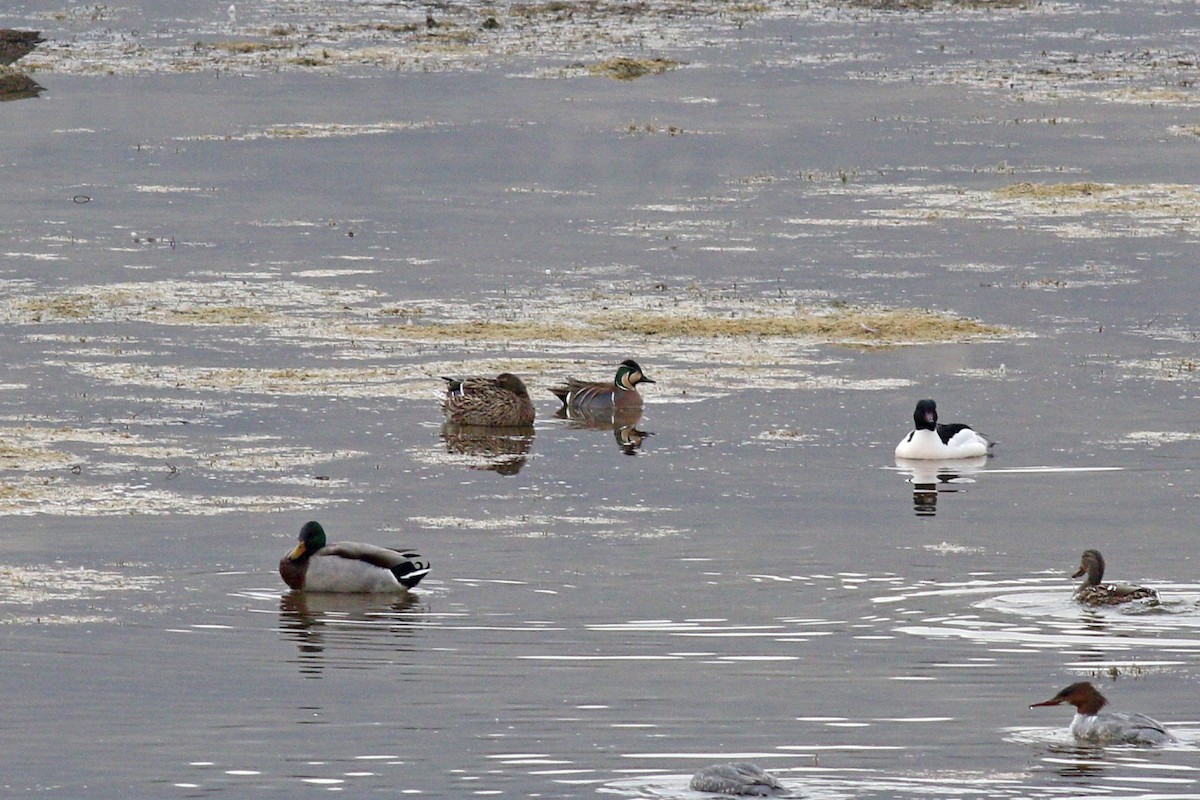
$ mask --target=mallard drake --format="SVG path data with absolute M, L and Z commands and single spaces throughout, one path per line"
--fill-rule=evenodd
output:
M 586 382 L 569 377 L 563 385 L 551 387 L 550 391 L 556 395 L 566 408 L 589 410 L 595 410 L 617 408 L 642 408 L 643 400 L 636 387 L 640 383 L 656 383 L 646 375 L 633 359 L 627 359 L 619 364 L 613 382 Z
M 448 422 L 464 425 L 500 427 L 527 427 L 533 424 L 535 417 L 535 410 L 525 385 L 519 377 L 511 373 L 501 373 L 495 378 L 477 377 L 457 378 L 443 377 L 447 384 L 447 389 L 442 406 Z
M 764 796 L 775 795 L 785 790 L 782 784 L 772 775 L 753 764 L 745 762 L 735 762 L 708 766 L 696 772 L 691 779 L 689 786 L 694 791 L 747 796 Z
M 343 592 L 347 593 L 400 592 L 413 588 L 429 573 L 429 561 L 411 550 L 398 550 L 367 544 L 349 542 L 329 545 L 323 528 L 318 522 L 310 521 L 303 526 L 299 535 L 299 544 L 280 561 L 279 572 L 285 583 L 293 589 L 314 592 Z
M 987 455 L 992 443 L 969 426 L 961 423 L 939 425 L 936 404 L 933 399 L 922 399 L 917 403 L 913 416 L 915 428 L 896 446 L 895 453 L 896 458 L 919 459 L 948 459 L 969 458 Z
M 1087 575 L 1074 592 L 1074 597 L 1077 602 L 1089 605 L 1115 605 L 1142 600 L 1158 602 L 1158 592 L 1152 588 L 1127 584 L 1102 584 L 1105 568 L 1105 560 L 1097 549 L 1087 549 L 1082 554 L 1079 569 L 1070 577 L 1075 578 Z
M 1164 744 L 1176 740 L 1161 723 L 1143 714 L 1129 714 L 1100 711 L 1107 703 L 1107 699 L 1089 682 L 1077 682 L 1066 687 L 1049 700 L 1032 704 L 1031 708 L 1057 705 L 1065 703 L 1075 706 L 1076 712 L 1069 729 L 1074 737 L 1082 741 L 1104 744 Z

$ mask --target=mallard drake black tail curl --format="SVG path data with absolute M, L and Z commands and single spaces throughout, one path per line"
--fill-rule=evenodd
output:
M 458 378 L 442 377 L 448 383 L 442 406 L 448 422 L 464 425 L 499 427 L 526 427 L 534 424 L 535 410 L 525 385 L 519 377 L 511 373 L 502 373 L 495 378 L 477 377 Z
M 317 592 L 367 593 L 374 592 L 402 592 L 415 587 L 429 573 L 430 563 L 416 552 L 351 542 L 327 545 L 325 531 L 319 523 L 311 521 L 302 526 L 298 545 L 280 561 L 279 572 L 286 584 L 294 590 Z

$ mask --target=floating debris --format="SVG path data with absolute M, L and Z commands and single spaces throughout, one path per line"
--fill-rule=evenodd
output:
M 680 63 L 666 58 L 644 58 L 618 57 L 593 65 L 588 68 L 589 73 L 619 80 L 632 80 L 649 74 L 661 74 L 680 65 Z

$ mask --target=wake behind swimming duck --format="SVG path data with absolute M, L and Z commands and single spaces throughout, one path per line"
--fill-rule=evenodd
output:
M 782 784 L 772 775 L 753 764 L 745 762 L 734 762 L 708 766 L 696 772 L 691 779 L 689 786 L 694 791 L 746 796 L 769 796 L 778 795 L 785 790 Z
M 1074 592 L 1074 599 L 1081 604 L 1096 606 L 1118 605 L 1135 601 L 1149 601 L 1148 604 L 1157 604 L 1159 599 L 1157 591 L 1152 588 L 1128 584 L 1102 583 L 1105 569 L 1105 562 L 1100 552 L 1095 549 L 1087 549 L 1082 554 L 1079 568 L 1071 577 L 1076 578 L 1086 574 L 1084 579 Z
M 993 443 L 967 425 L 961 423 L 939 424 L 936 403 L 931 399 L 922 399 L 917 404 L 913 415 L 914 429 L 896 447 L 895 454 L 896 458 L 915 459 L 950 459 L 969 458 L 987 455 Z
M 1175 737 L 1169 733 L 1161 723 L 1143 714 L 1127 714 L 1115 712 L 1101 712 L 1108 700 L 1089 682 L 1077 682 L 1066 687 L 1049 700 L 1043 702 L 1031 704 L 1030 708 L 1058 705 L 1065 703 L 1075 706 L 1076 713 L 1069 727 L 1070 733 L 1078 740 L 1100 744 L 1141 744 L 1158 745 L 1175 741 Z
M 353 542 L 327 544 L 325 531 L 319 523 L 311 520 L 302 527 L 299 537 L 299 544 L 279 562 L 280 575 L 288 586 L 297 591 L 354 593 L 401 592 L 414 588 L 429 572 L 429 562 L 413 551 L 400 550 Z

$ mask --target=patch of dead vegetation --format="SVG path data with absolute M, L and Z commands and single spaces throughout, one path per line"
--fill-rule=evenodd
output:
M 614 58 L 589 66 L 587 71 L 591 74 L 626 81 L 632 80 L 651 74 L 660 74 L 680 66 L 680 62 L 664 58 L 636 58 L 623 56 Z
M 846 4 L 851 7 L 863 8 L 875 11 L 904 12 L 927 12 L 937 10 L 949 10 L 958 9 L 973 10 L 1028 9 L 1036 5 L 1035 0 L 847 0 Z
M 887 345 L 955 341 L 1001 336 L 1012 331 L 979 321 L 931 311 L 911 309 L 826 308 L 817 310 L 801 309 L 782 315 L 756 314 L 729 316 L 716 314 L 671 314 L 627 311 L 591 313 L 581 316 L 577 322 L 472 320 L 441 323 L 399 323 L 392 325 L 354 326 L 353 333 L 366 337 L 379 337 L 432 342 L 565 342 L 628 341 L 632 336 L 653 339 L 786 338 L 851 345 Z
M 980 337 L 1001 335 L 1005 330 L 975 320 L 913 309 L 831 309 L 802 313 L 794 317 L 774 316 L 745 316 L 739 317 L 648 315 L 641 316 L 607 315 L 593 318 L 593 322 L 608 333 L 629 333 L 643 336 L 701 338 L 739 337 L 761 338 L 766 337 L 799 338 L 842 343 L 958 341 Z
M 1088 182 L 1053 184 L 1045 184 L 1026 182 L 1022 182 L 995 190 L 998 196 L 1008 198 L 1034 198 L 1038 199 L 1059 198 L 1066 198 L 1095 195 L 1115 190 L 1115 185 Z
M 242 41 L 224 41 L 209 43 L 196 43 L 195 48 L 196 52 L 201 52 L 207 49 L 216 49 L 232 54 L 241 55 L 266 52 L 293 47 L 290 43 L 278 42 L 256 41 L 246 40 Z
M 161 321 L 166 324 L 228 325 L 233 326 L 266 324 L 272 320 L 273 316 L 267 309 L 244 306 L 231 306 L 229 307 L 206 307 L 179 309 L 166 312 Z

